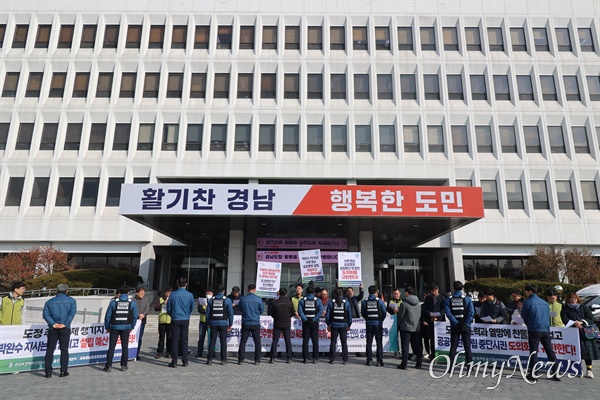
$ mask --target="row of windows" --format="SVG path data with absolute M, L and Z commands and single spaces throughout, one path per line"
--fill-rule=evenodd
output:
M 465 125 L 450 125 L 451 148 L 453 153 L 471 153 L 475 150 L 480 153 L 519 153 L 520 142 L 514 125 L 500 125 L 496 128 L 488 125 L 474 125 L 474 135 L 469 134 L 470 127 Z M 520 127 L 526 153 L 547 153 L 543 150 L 549 147 L 550 153 L 569 153 L 590 154 L 593 141 L 586 126 L 572 126 L 569 130 L 560 125 L 546 127 L 545 132 L 539 125 Z M 140 123 L 137 130 L 137 151 L 154 151 L 154 142 L 160 140 L 161 151 L 177 151 L 180 140 L 185 140 L 185 151 L 202 151 L 204 124 L 187 124 L 185 138 L 180 138 L 180 124 L 164 124 L 161 138 L 155 139 L 155 123 Z M 426 125 L 426 142 L 429 153 L 447 153 L 448 145 L 443 125 Z M 421 153 L 423 140 L 419 125 L 403 125 L 402 141 L 405 153 Z M 234 124 L 233 151 L 250 151 L 253 132 L 252 124 Z M 373 128 L 369 125 L 354 125 L 355 152 L 373 152 Z M 207 133 L 210 138 L 209 151 L 227 151 L 228 124 L 212 124 Z M 258 151 L 274 152 L 276 148 L 276 124 L 259 124 L 258 129 Z M 117 151 L 129 151 L 132 132 L 132 123 L 115 123 L 112 150 Z M 295 124 L 284 124 L 282 134 L 282 151 L 287 152 L 300 152 L 300 126 Z M 395 153 L 397 149 L 396 125 L 378 125 L 379 151 Z M 92 123 L 89 129 L 88 151 L 104 151 L 107 133 L 107 123 Z M 329 131 L 332 152 L 348 152 L 348 125 L 331 125 Z M 324 152 L 324 125 L 307 125 L 306 148 L 307 152 Z M 79 150 L 82 142 L 83 123 L 67 123 L 63 150 Z M 44 123 L 41 135 L 39 150 L 56 150 L 59 123 Z M 34 132 L 34 123 L 21 123 L 16 134 L 15 150 L 31 150 Z M 0 123 L 0 150 L 5 150 L 10 128 L 10 123 Z M 600 144 L 600 127 L 596 127 L 597 140 Z
M 502 26 L 487 28 L 487 40 L 490 51 L 506 52 L 510 41 L 512 52 L 527 52 L 534 47 L 536 51 L 549 52 L 552 41 L 559 52 L 574 52 L 575 36 L 582 52 L 595 52 L 596 48 L 592 27 L 583 27 L 575 29 L 568 26 L 555 28 L 552 39 L 547 27 L 534 27 L 530 36 L 528 27 L 510 27 L 507 34 Z M 80 48 L 118 48 L 120 32 L 124 31 L 124 46 L 128 49 L 140 49 L 143 41 L 151 49 L 164 49 L 166 25 L 152 25 L 144 31 L 144 25 L 129 25 L 122 28 L 117 24 L 107 24 L 98 44 L 98 25 L 82 25 L 78 41 Z M 213 40 L 217 49 L 232 49 L 233 43 L 238 43 L 238 48 L 254 50 L 258 39 L 263 50 L 278 49 L 278 26 L 262 26 L 261 37 L 257 39 L 256 27 L 252 25 L 241 25 L 237 30 L 237 39 L 234 39 L 234 27 L 230 25 L 218 25 Z M 170 49 L 186 49 L 189 43 L 195 49 L 208 49 L 211 35 L 211 25 L 199 25 L 191 27 L 187 25 L 172 25 L 170 36 Z M 436 26 L 401 26 L 396 29 L 398 50 L 415 51 L 415 32 L 419 32 L 420 50 L 425 51 L 438 51 Z M 301 26 L 284 26 L 284 49 L 289 50 L 299 50 L 305 44 L 307 50 L 323 50 L 324 38 L 322 26 L 307 26 L 305 40 L 301 40 Z M 482 51 L 482 27 L 464 27 L 464 42 L 462 47 L 468 51 Z M 459 27 L 455 26 L 446 26 L 442 28 L 442 47 L 444 51 L 460 51 Z M 370 26 L 352 26 L 352 50 L 369 50 L 369 38 Z M 329 31 L 329 49 L 334 50 L 346 50 L 346 26 L 330 26 Z M 75 25 L 69 24 L 59 26 L 59 34 L 54 38 L 57 48 L 71 48 L 75 39 Z M 391 51 L 391 33 L 392 29 L 388 26 L 374 26 L 375 49 Z M 11 48 L 25 48 L 31 27 L 26 24 L 17 24 L 14 29 Z M 52 25 L 38 25 L 34 44 L 34 48 L 50 48 Z M 6 28 L 6 23 L 0 26 L 0 48 L 3 44 Z
M 600 101 L 600 76 L 590 75 L 583 80 L 577 75 L 563 75 L 562 80 L 564 90 L 557 87 L 557 78 L 553 75 L 540 75 L 538 80 L 530 75 L 516 75 L 516 87 L 511 83 L 512 77 L 508 75 L 473 75 L 467 76 L 472 100 L 489 100 L 492 87 L 495 101 L 513 101 L 517 96 L 520 101 L 535 101 L 541 97 L 545 101 L 558 101 L 562 90 L 567 101 L 583 101 L 585 92 L 589 93 L 589 101 Z M 422 83 L 418 83 L 421 77 L 416 74 L 400 74 L 400 100 L 416 100 L 419 94 L 426 100 L 442 100 L 440 74 L 422 74 Z M 393 74 L 376 74 L 372 83 L 370 74 L 353 74 L 353 99 L 372 99 L 372 85 L 376 85 L 376 95 L 378 100 L 394 100 Z M 143 98 L 158 98 L 161 91 L 161 72 L 146 72 L 143 78 L 143 85 L 137 84 L 138 72 L 123 72 L 121 76 L 118 94 L 120 98 L 134 98 L 139 87 Z M 465 100 L 465 77 L 460 74 L 447 74 L 446 79 L 448 100 Z M 329 74 L 330 98 L 347 100 L 348 96 L 348 78 L 346 74 Z M 236 99 L 254 99 L 254 73 L 237 73 Z M 277 99 L 277 73 L 260 73 L 259 95 L 261 99 Z M 213 98 L 229 99 L 231 95 L 231 73 L 214 73 L 213 88 Z M 165 98 L 182 98 L 184 93 L 184 73 L 167 73 Z M 306 95 L 308 99 L 324 99 L 324 89 L 323 74 L 306 74 Z M 72 98 L 87 98 L 90 91 L 90 72 L 75 72 L 73 79 Z M 189 98 L 206 98 L 207 88 L 207 73 L 191 73 L 189 85 Z M 96 98 L 110 98 L 113 92 L 114 72 L 99 72 L 95 94 Z M 287 74 L 283 75 L 283 98 L 288 99 L 300 99 L 300 74 Z M 51 98 L 63 98 L 67 81 L 67 72 L 53 72 L 47 95 Z M 30 72 L 25 90 L 25 97 L 39 97 L 42 91 L 44 72 Z M 3 86 L 2 97 L 16 97 L 19 86 L 20 72 L 7 72 Z M 422 95 L 417 88 L 422 85 Z

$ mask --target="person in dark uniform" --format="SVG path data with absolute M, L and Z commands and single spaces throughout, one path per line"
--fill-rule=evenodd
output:
M 273 318 L 273 340 L 271 345 L 269 362 L 274 364 L 275 353 L 276 355 L 279 339 L 282 333 L 283 333 L 285 344 L 286 345 L 287 363 L 290 363 L 293 357 L 291 339 L 291 318 L 296 314 L 292 301 L 286 297 L 288 292 L 285 288 L 281 288 L 278 293 L 279 297 L 271 302 L 269 304 L 267 313 Z
M 306 290 L 307 296 L 300 300 L 298 310 L 298 312 L 302 321 L 303 342 L 302 349 L 304 363 L 308 363 L 308 345 L 309 339 L 312 343 L 312 362 L 315 363 L 318 361 L 319 346 L 318 339 L 318 331 L 320 316 L 322 313 L 323 306 L 321 300 L 315 297 L 315 290 L 313 286 L 309 285 Z
M 432 360 L 435 356 L 434 322 L 439 321 L 445 321 L 445 314 L 444 305 L 446 300 L 445 296 L 441 295 L 437 283 L 432 283 L 429 288 L 430 295 L 425 298 L 422 309 L 421 322 L 422 320 L 422 328 L 426 330 L 425 336 L 425 341 L 430 344 L 426 348 L 428 352 L 428 359 Z
M 221 361 L 222 365 L 227 364 L 227 332 L 232 329 L 234 312 L 231 300 L 225 297 L 225 287 L 219 284 L 216 288 L 217 294 L 208 304 L 206 312 L 210 335 L 207 360 L 206 364 L 210 366 L 215 355 L 215 347 L 218 335 L 220 339 L 221 353 Z
M 473 322 L 474 314 L 474 308 L 470 297 L 464 295 L 462 291 L 464 285 L 459 280 L 453 283 L 454 294 L 446 300 L 445 307 L 445 313 L 450 322 L 451 330 L 450 363 L 454 366 L 459 339 L 462 339 L 467 363 L 472 363 L 471 338 L 471 331 L 470 327 Z
M 66 284 L 59 284 L 57 287 L 57 295 L 44 304 L 43 313 L 43 317 L 48 325 L 48 339 L 45 357 L 45 378 L 52 378 L 52 370 L 53 356 L 57 342 L 60 343 L 60 348 L 61 352 L 60 359 L 60 377 L 65 377 L 69 375 L 68 371 L 70 331 L 70 326 L 75 316 L 77 309 L 75 300 L 67 295 L 69 289 Z
M 354 292 L 352 287 L 347 287 L 345 290 L 345 297 L 349 302 L 352 314 L 352 318 L 361 318 L 359 307 L 360 301 L 362 301 L 364 297 L 364 286 L 361 282 L 359 289 L 359 295 L 354 296 Z M 355 357 L 362 357 L 362 353 L 356 352 Z
M 339 336 L 342 348 L 342 358 L 343 364 L 346 364 L 348 360 L 347 333 L 350 329 L 352 322 L 352 314 L 350 308 L 349 302 L 344 298 L 342 289 L 337 288 L 335 292 L 335 299 L 328 302 L 326 313 L 326 322 L 328 326 L 328 330 L 331 334 L 329 357 L 330 359 L 329 363 L 332 364 L 335 362 L 335 355 L 338 335 Z
M 231 290 L 231 293 L 226 297 L 231 300 L 233 309 L 234 309 L 234 315 L 242 315 L 242 312 L 239 306 L 239 303 L 241 299 L 241 291 L 239 287 L 237 286 L 233 286 Z
M 116 344 L 120 337 L 122 350 L 120 363 L 122 372 L 128 369 L 128 353 L 129 333 L 134 329 L 139 316 L 137 303 L 128 296 L 129 286 L 122 286 L 119 290 L 119 295 L 118 299 L 112 299 L 106 311 L 104 324 L 106 332 L 109 332 L 109 345 L 105 367 L 101 370 L 105 372 L 111 372 L 111 368 L 113 360 Z
M 373 339 L 375 338 L 377 349 L 376 353 L 377 361 L 377 366 L 384 366 L 383 359 L 383 346 L 382 342 L 383 332 L 382 326 L 387 314 L 385 303 L 376 296 L 377 291 L 377 287 L 373 285 L 368 287 L 369 297 L 363 301 L 361 308 L 362 317 L 366 320 L 366 350 L 367 358 L 366 365 L 371 366 L 372 364 L 372 347 Z

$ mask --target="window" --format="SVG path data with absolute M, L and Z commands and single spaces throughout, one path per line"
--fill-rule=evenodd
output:
M 80 206 L 84 207 L 88 206 L 89 207 L 95 207 L 97 203 L 97 199 L 99 186 L 99 178 L 84 178 L 81 201 Z
M 265 74 L 267 73 L 261 75 L 261 98 L 266 99 L 276 99 L 276 74 Z
M 299 74 L 284 74 L 284 99 L 299 99 Z
M 548 101 L 557 101 L 557 94 L 555 84 L 554 76 L 550 75 L 545 76 L 541 75 L 540 78 L 540 83 L 542 94 L 543 100 Z
M 0 49 L 3 45 L 3 42 L 5 37 L 6 29 L 6 24 L 0 24 Z
M 29 25 L 16 25 L 13 40 L 12 48 L 25 48 L 26 43 L 28 35 Z
M 58 123 L 44 123 L 40 145 L 39 150 L 54 150 L 55 146 L 58 129 Z
M 449 100 L 464 100 L 464 96 L 462 80 L 462 75 L 447 75 L 448 95 Z
M 392 74 L 377 74 L 377 96 L 379 100 L 393 100 L 393 91 Z
M 94 48 L 95 44 L 97 29 L 97 25 L 84 25 L 82 31 L 81 37 L 80 48 Z
M 8 187 L 7 193 L 5 201 L 5 206 L 20 206 L 22 194 L 24 183 L 25 177 L 10 177 Z
M 106 25 L 104 39 L 103 44 L 103 48 L 117 48 L 120 26 L 118 25 Z
M 297 26 L 285 26 L 285 50 L 300 50 L 300 28 Z
M 262 45 L 262 49 L 270 49 L 277 50 L 277 33 L 278 31 L 277 26 L 264 26 L 263 29 Z
M 230 76 L 229 73 L 216 73 L 214 81 L 214 98 L 221 98 L 228 99 L 229 97 Z
M 307 99 L 323 99 L 323 95 L 322 74 L 307 74 Z
M 283 125 L 283 152 L 299 152 L 299 125 Z
M 107 73 L 99 73 L 98 81 L 97 85 L 96 96 L 98 98 L 110 98 L 111 96 L 113 80 L 113 72 Z
M 59 38 L 57 46 L 57 48 L 71 48 L 74 31 L 74 25 L 62 25 L 60 31 Z
M 456 27 L 443 27 L 443 31 L 444 51 L 459 51 L 459 47 L 458 36 Z
M 163 127 L 163 134 L 161 150 L 166 151 L 176 151 L 177 147 L 179 132 L 179 124 L 165 124 Z
M 138 139 L 137 150 L 142 151 L 152 151 L 153 149 L 154 136 L 155 126 L 154 124 L 140 124 L 139 126 Z
M 568 28 L 556 28 L 555 31 L 557 44 L 559 52 L 572 52 L 572 48 L 570 36 Z
M 232 26 L 219 26 L 217 33 L 217 49 L 231 49 L 232 45 Z
M 440 92 L 438 75 L 431 74 L 427 74 L 423 76 L 424 82 L 425 100 L 440 100 Z
M 10 125 L 10 123 L 0 123 L 0 150 L 5 150 L 7 142 Z
M 347 129 L 346 125 L 331 125 L 331 151 L 334 152 L 343 152 L 343 153 L 347 152 Z
M 485 75 L 471 75 L 470 78 L 472 97 L 473 100 L 488 100 L 486 85 Z
M 323 152 L 323 125 L 307 125 L 307 152 Z
M 117 207 L 119 206 L 121 191 L 122 184 L 124 184 L 125 179 L 120 177 L 109 177 L 107 191 L 106 203 L 104 204 L 108 207 Z
M 186 151 L 201 151 L 202 147 L 203 124 L 188 124 L 187 129 L 186 147 Z
M 237 98 L 242 99 L 252 99 L 253 95 L 253 73 L 238 73 L 238 79 Z
M 18 84 L 20 73 L 18 72 L 6 72 L 4 85 L 2 95 L 2 97 L 15 97 L 16 95 Z
M 465 30 L 465 35 L 466 41 L 467 51 L 482 51 L 480 32 L 479 27 L 466 27 Z
M 130 25 L 128 27 L 125 47 L 132 49 L 139 49 L 141 46 L 142 29 L 142 25 Z
M 90 73 L 86 72 L 77 72 L 75 76 L 74 86 L 73 91 L 73 98 L 86 98 L 88 94 L 88 90 L 89 84 Z
M 596 129 L 596 134 L 597 142 L 600 143 L 600 126 L 596 126 L 595 131 Z M 599 147 L 600 149 L 600 146 Z
M 240 26 L 240 36 L 239 49 L 249 49 L 254 50 L 255 36 L 255 26 Z
M 206 92 L 206 73 L 192 73 L 191 81 L 190 94 L 190 98 L 205 98 Z
M 226 124 L 213 124 L 211 127 L 211 134 L 210 151 L 226 151 L 227 126 Z M 236 127 L 236 138 L 237 136 L 237 125 Z
M 171 49 L 185 49 L 187 41 L 187 29 L 188 29 L 187 25 L 174 25 L 172 29 Z
M 542 153 L 540 137 L 539 130 L 537 126 L 524 126 L 523 129 L 524 139 L 527 153 Z
M 575 210 L 571 185 L 571 181 L 556 181 L 556 186 L 559 209 L 564 210 Z
M 137 77 L 137 73 L 133 72 L 134 73 L 125 73 L 125 71 L 122 75 L 120 90 L 120 98 L 134 98 L 135 96 L 136 83 Z
M 582 154 L 589 154 L 590 152 L 589 144 L 587 134 L 587 130 L 585 126 L 575 126 L 571 128 L 575 153 Z
M 368 50 L 368 44 L 367 27 L 353 27 L 353 50 Z
M 390 32 L 389 27 L 375 27 L 376 50 L 390 50 Z
M 529 100 L 534 101 L 534 94 L 533 90 L 531 77 L 528 75 L 517 75 L 517 86 L 519 94 L 519 100 Z
M 60 177 L 58 183 L 57 194 L 55 202 L 55 206 L 59 207 L 64 206 L 71 206 L 74 184 L 74 178 L 70 178 Z
M 548 130 L 549 141 L 551 150 L 551 153 L 566 153 L 563 131 L 562 126 L 548 126 L 547 130 Z
M 64 94 L 64 90 L 66 79 L 66 73 L 58 72 L 54 72 L 52 78 L 49 93 L 49 97 L 54 98 L 59 97 L 57 98 L 62 98 Z
M 39 97 L 42 83 L 43 76 L 43 72 L 30 72 L 27 86 L 25 96 L 28 97 Z
M 183 73 L 169 73 L 168 78 L 167 87 L 167 91 L 166 98 L 182 98 L 183 80 Z
M 129 146 L 130 137 L 131 125 L 130 123 L 115 123 L 115 129 L 113 145 L 113 150 L 117 151 L 128 150 Z
M 429 153 L 444 153 L 445 149 L 444 143 L 443 128 L 442 126 L 427 126 L 427 131 L 429 147 Z
M 582 52 L 594 52 L 595 50 L 591 28 L 578 28 L 578 34 L 580 46 Z
M 584 209 L 589 210 L 596 210 L 600 209 L 600 205 L 598 199 L 598 193 L 595 181 L 581 181 L 580 184 L 581 184 L 582 196 L 584 205 Z
M 507 197 L 508 209 L 524 209 L 524 201 L 522 188 L 521 181 L 517 180 L 507 180 L 505 182 Z
M 420 148 L 419 125 L 406 125 L 403 127 L 404 147 L 404 151 L 407 153 L 420 153 Z
M 546 28 L 533 28 L 533 35 L 535 47 L 536 52 L 537 51 L 544 51 L 549 52 L 549 45 Z
M 368 100 L 370 97 L 369 78 L 369 74 L 354 74 L 354 99 L 364 99 Z
M 590 101 L 600 101 L 600 76 L 588 76 L 586 77 L 587 85 L 590 97 Z
M 390 152 L 394 153 L 396 150 L 396 142 L 395 125 L 380 125 L 379 128 L 380 148 L 380 152 L 384 153 L 385 152 Z
M 537 210 L 537 209 L 548 210 L 549 208 L 549 203 L 546 182 L 543 180 L 531 180 L 530 183 L 532 194 L 533 208 Z
M 148 48 L 151 49 L 163 49 L 165 28 L 164 25 L 152 25 L 150 29 L 149 41 Z
M 68 123 L 67 128 L 65 141 L 64 150 L 79 150 L 80 148 L 81 137 L 82 133 L 83 125 L 82 123 Z
M 259 145 L 258 150 L 264 152 L 274 152 L 275 148 L 275 125 L 267 124 L 261 124 L 259 127 Z
M 578 80 L 577 76 L 565 76 L 563 77 L 565 88 L 565 92 L 567 101 L 581 101 L 581 98 L 579 90 Z
M 346 50 L 345 41 L 345 26 L 331 26 L 330 29 L 330 50 Z
M 453 125 L 451 127 L 453 150 L 454 153 L 469 153 L 469 147 L 467 131 L 467 126 L 461 126 Z
M 309 26 L 307 32 L 308 36 L 307 45 L 308 50 L 322 50 L 322 26 Z
M 346 74 L 331 74 L 331 99 L 346 99 Z
M 143 95 L 144 98 L 158 98 L 160 79 L 160 73 L 146 73 L 145 77 Z
M 196 26 L 195 28 L 194 45 L 194 49 L 209 49 L 210 26 Z
M 497 28 L 488 28 L 488 33 L 489 47 L 490 51 L 499 51 L 504 52 L 504 45 L 502 33 L 502 28 Z
M 90 139 L 89 143 L 88 150 L 98 150 L 102 151 L 104 148 L 107 123 L 92 123 L 90 133 Z
M 491 130 L 489 126 L 480 125 L 482 126 L 475 126 L 476 137 L 477 143 L 477 149 L 478 153 L 493 153 L 493 143 L 492 139 Z
M 483 193 L 484 205 L 484 209 L 499 209 L 498 193 L 497 189 L 497 185 L 495 180 L 482 180 L 481 185 Z
M 412 27 L 398 27 L 398 50 L 407 50 L 411 51 L 414 50 L 413 39 L 413 34 Z
M 355 130 L 356 152 L 371 152 L 372 147 L 371 130 L 371 125 L 356 125 Z
M 510 28 L 512 47 L 513 52 L 526 52 L 527 50 L 524 28 Z
M 15 150 L 30 150 L 34 127 L 34 123 L 20 123 L 19 130 L 15 148 Z
M 472 186 L 472 182 L 471 179 L 456 179 L 455 182 L 455 186 L 460 187 L 470 187 Z
M 136 183 L 148 184 L 150 180 L 149 179 L 148 177 L 134 177 L 133 180 L 134 185 Z
M 434 27 L 420 27 L 421 49 L 423 51 L 436 51 L 435 31 Z
M 400 74 L 401 94 L 401 100 L 417 100 L 416 82 L 415 75 L 411 74 Z
M 37 48 L 46 48 L 46 50 L 49 46 L 49 42 L 51 31 L 51 25 L 39 25 L 38 28 L 36 39 L 34 47 Z M 13 44 L 13 48 L 15 47 Z
M 494 75 L 493 78 L 495 95 L 495 99 L 500 101 L 503 100 L 511 100 L 510 89 L 509 85 L 508 76 L 502 75 Z
M 46 202 L 49 184 L 49 177 L 35 177 L 34 179 L 31 198 L 30 201 L 30 206 L 45 206 Z
M 514 126 L 499 126 L 499 130 L 501 142 L 501 148 L 503 153 L 517 153 L 517 146 L 516 135 Z

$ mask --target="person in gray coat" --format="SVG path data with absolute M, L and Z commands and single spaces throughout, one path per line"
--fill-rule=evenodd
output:
M 409 342 L 411 346 L 413 354 L 415 354 L 416 358 L 415 368 L 422 369 L 423 351 L 420 336 L 420 327 L 421 307 L 420 302 L 413 287 L 409 287 L 405 289 L 405 300 L 400 304 L 397 316 L 398 328 L 401 340 L 402 360 L 400 365 L 398 365 L 398 369 L 406 369 L 408 360 L 409 348 Z

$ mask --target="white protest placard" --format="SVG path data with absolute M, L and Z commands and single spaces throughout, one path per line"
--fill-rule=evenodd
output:
M 277 294 L 279 289 L 281 276 L 282 267 L 281 263 L 262 262 L 258 262 L 256 284 L 256 295 L 263 298 L 278 298 Z
M 361 252 L 338 252 L 338 285 L 346 287 L 349 286 L 358 286 L 362 283 L 361 260 Z
M 307 283 L 311 281 L 318 282 L 323 282 L 324 278 L 321 254 L 320 248 L 314 250 L 298 251 L 298 256 L 300 264 L 302 282 Z

